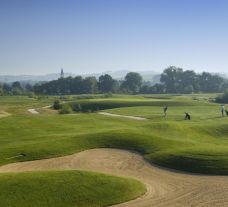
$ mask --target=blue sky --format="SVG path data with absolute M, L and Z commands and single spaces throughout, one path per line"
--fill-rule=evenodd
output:
M 228 1 L 224 0 L 73 0 L 0 0 L 0 74 L 42 74 L 59 72 L 62 66 L 65 71 L 77 74 L 106 71 L 126 70 L 138 71 L 153 70 L 160 72 L 169 65 L 174 65 L 198 71 L 225 72 L 228 68 Z

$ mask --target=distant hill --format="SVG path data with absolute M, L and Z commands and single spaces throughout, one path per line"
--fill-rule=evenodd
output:
M 131 72 L 133 71 L 127 70 L 120 70 L 118 71 L 107 71 L 100 73 L 94 73 L 90 74 L 82 75 L 84 77 L 91 76 L 95 76 L 97 78 L 102 75 L 104 74 L 108 74 L 112 76 L 114 79 L 121 80 L 125 78 L 123 77 L 125 77 L 127 73 Z M 141 74 L 141 75 L 145 81 L 149 81 L 153 80 L 154 76 L 161 75 L 156 72 L 152 71 L 134 71 L 132 72 L 137 72 Z
M 19 76 L 6 75 L 0 76 L 0 82 L 4 82 L 9 83 L 17 81 L 24 82 L 32 82 L 49 81 L 54 80 L 59 78 L 60 76 L 60 74 L 54 73 L 53 74 L 39 75 L 35 76 L 37 75 L 17 75 Z M 65 77 L 70 76 L 71 76 L 74 74 L 66 73 Z
M 0 76 L 0 82 L 5 83 L 11 83 L 17 81 L 19 81 L 25 83 L 29 83 L 33 84 L 39 82 L 55 80 L 59 78 L 61 74 L 57 73 L 52 73 L 54 74 L 38 75 L 20 75 L 16 76 L 8 75 L 4 75 Z M 100 73 L 80 74 L 82 77 L 94 76 L 97 78 L 103 74 L 107 74 L 111 75 L 114 79 L 121 80 L 125 77 L 127 73 L 132 72 L 128 70 L 120 70 L 118 71 L 107 71 Z M 145 81 L 158 82 L 159 82 L 160 76 L 161 75 L 153 71 L 142 71 L 138 73 L 140 73 Z M 71 76 L 73 77 L 77 75 L 75 74 L 69 73 L 65 73 L 65 77 Z

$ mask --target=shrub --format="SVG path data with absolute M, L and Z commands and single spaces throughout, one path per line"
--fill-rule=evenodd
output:
M 73 112 L 73 111 L 70 105 L 67 104 L 63 105 L 63 106 L 59 112 L 59 114 L 69 114 Z
M 111 98 L 113 96 L 111 92 L 107 93 L 105 93 L 104 96 L 104 98 Z
M 216 98 L 216 102 L 221 103 L 228 103 L 228 88 L 224 93 L 224 94 L 219 96 Z
M 57 110 L 61 109 L 61 105 L 59 100 L 55 100 L 53 104 L 53 109 Z

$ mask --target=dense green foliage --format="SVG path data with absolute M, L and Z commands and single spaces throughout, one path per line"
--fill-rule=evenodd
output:
M 100 92 L 104 93 L 117 92 L 119 89 L 119 83 L 118 81 L 113 79 L 110 75 L 106 74 L 104 75 L 102 75 L 99 77 L 98 86 Z
M 38 207 L 103 207 L 133 199 L 141 195 L 146 192 L 145 186 L 136 180 L 111 176 L 102 174 L 79 171 L 52 171 L 48 172 L 40 172 L 18 173 L 14 173 L 0 174 L 0 207 L 29 207 L 33 206 Z
M 114 93 L 122 91 L 122 92 L 131 93 L 135 93 L 139 92 L 139 90 L 142 84 L 142 76 L 137 73 L 130 72 L 126 76 L 120 87 L 120 82 L 116 80 L 114 80 L 111 76 L 107 74 L 103 75 L 100 76 L 98 82 L 95 77 L 90 77 L 82 78 L 81 76 L 62 78 L 48 82 L 39 84 L 34 85 L 34 91 L 38 94 L 52 94 L 56 95 L 61 94 L 88 94 L 100 92 L 103 93 L 107 93 L 114 92 Z
M 228 80 L 218 75 L 211 74 L 206 72 L 201 73 L 203 74 L 198 74 L 193 71 L 188 70 L 184 71 L 182 68 L 178 68 L 174 66 L 172 66 L 166 69 L 165 69 L 161 75 L 161 84 L 157 84 L 151 87 L 147 86 L 142 87 L 140 92 L 143 93 L 175 93 L 186 94 L 202 92 L 205 93 L 210 93 L 223 92 L 227 87 L 228 89 Z
M 55 100 L 53 104 L 53 109 L 58 110 L 61 108 L 61 105 L 59 100 Z
M 143 82 L 141 75 L 135 72 L 131 72 L 127 74 L 124 81 L 123 82 L 121 86 L 122 89 L 128 93 L 129 93 L 132 94 L 130 93 L 137 94 L 135 93 L 139 92 L 140 88 L 142 85 L 142 80 Z
M 33 95 L 31 96 L 35 95 L 33 93 L 33 88 L 30 84 L 26 84 L 23 88 L 20 82 L 18 81 L 16 81 L 11 84 L 3 83 L 5 84 L 0 84 L 0 95 Z
M 223 93 L 225 94 L 219 95 L 221 96 L 216 97 L 216 102 L 221 103 L 228 103 L 228 90 L 227 90 Z
M 34 91 L 39 94 L 81 94 L 96 93 L 98 90 L 97 81 L 95 77 L 87 77 L 83 79 L 81 76 L 75 76 L 77 77 L 72 78 L 74 77 L 61 78 L 57 80 L 54 80 L 49 82 L 38 84 L 34 86 Z
M 151 162 L 159 165 L 186 171 L 214 174 L 228 174 L 228 134 L 227 125 L 228 117 L 221 117 L 220 105 L 208 102 L 217 95 L 208 95 L 180 96 L 161 95 L 155 96 L 121 96 L 109 98 L 85 99 L 78 99 L 78 102 L 97 104 L 101 106 L 108 103 L 118 107 L 108 108 L 107 112 L 118 114 L 140 116 L 149 119 L 145 121 L 140 121 L 123 118 L 109 117 L 92 113 L 77 113 L 71 116 L 67 115 L 49 114 L 44 113 L 35 116 L 22 114 L 22 107 L 26 112 L 26 108 L 32 104 L 37 104 L 44 105 L 44 99 L 41 103 L 37 100 L 22 98 L 20 99 L 12 97 L 5 99 L 1 98 L 1 107 L 14 115 L 0 119 L 0 148 L 1 152 L 0 157 L 0 164 L 5 164 L 10 162 L 39 159 L 59 156 L 73 153 L 92 148 L 107 147 L 135 150 L 143 155 Z M 189 112 L 192 118 L 191 121 L 184 121 L 184 112 Z M 166 118 L 164 118 L 162 106 L 168 104 L 168 113 Z M 7 159 L 21 153 L 27 154 L 26 156 Z M 20 109 L 12 107 L 18 105 L 18 103 L 23 103 Z M 47 100 L 54 101 L 54 97 Z M 20 115 L 17 114 L 19 110 Z
M 10 85 L 6 84 L 0 85 L 0 95 L 22 95 L 26 94 L 33 98 L 34 92 L 37 94 L 58 95 L 81 94 L 111 93 L 116 93 L 135 94 L 139 93 L 144 94 L 152 94 L 175 93 L 183 94 L 200 93 L 213 93 L 224 92 L 228 87 L 228 80 L 222 76 L 205 72 L 198 74 L 193 71 L 188 70 L 184 71 L 182 68 L 178 68 L 174 66 L 171 66 L 163 71 L 160 77 L 160 83 L 153 84 L 149 81 L 144 81 L 139 73 L 134 72 L 130 72 L 125 76 L 124 80 L 117 80 L 113 79 L 110 75 L 106 74 L 100 76 L 98 80 L 94 77 L 89 77 L 83 78 L 80 76 L 72 77 L 68 77 L 64 78 L 63 76 L 57 80 L 47 82 L 43 82 L 37 83 L 34 87 L 29 84 L 22 86 L 19 82 L 15 82 Z

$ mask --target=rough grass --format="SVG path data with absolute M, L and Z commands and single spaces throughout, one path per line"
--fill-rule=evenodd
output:
M 89 172 L 79 171 L 51 171 L 49 172 L 12 173 L 4 174 L 0 174 L 0 206 L 3 207 L 71 207 L 102 207 L 127 201 L 135 198 L 145 193 L 146 189 L 144 185 L 134 179 L 124 178 Z

